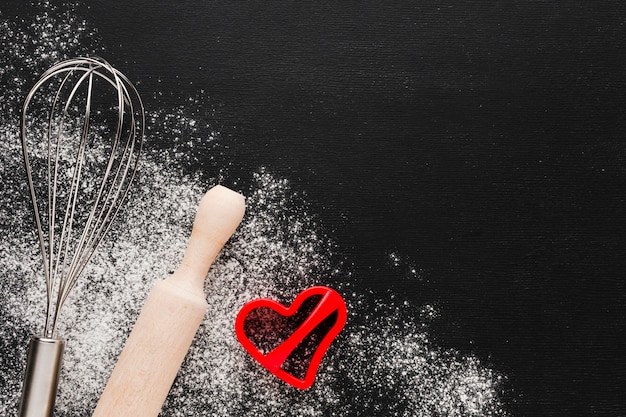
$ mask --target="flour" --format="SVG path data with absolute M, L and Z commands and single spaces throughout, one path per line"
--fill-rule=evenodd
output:
M 440 314 L 432 304 L 414 308 L 392 297 L 381 301 L 353 283 L 348 259 L 343 259 L 325 229 L 308 208 L 304 197 L 285 179 L 276 176 L 268 168 L 258 167 L 252 175 L 254 181 L 238 190 L 247 197 L 247 211 L 243 221 L 210 270 L 205 288 L 209 309 L 164 406 L 161 416 L 445 416 L 507 416 L 499 394 L 505 378 L 481 363 L 476 357 L 436 346 L 429 333 L 428 318 Z M 157 129 L 161 138 L 172 138 L 171 150 L 150 151 L 150 137 L 135 187 L 126 205 L 64 307 L 58 330 L 67 343 L 56 412 L 57 417 L 90 416 L 152 284 L 174 272 L 182 258 L 198 202 L 206 189 L 223 179 L 238 184 L 225 167 L 233 163 L 212 149 L 227 140 L 209 128 L 205 119 L 188 109 L 149 109 L 148 128 Z M 0 283 L 0 353 L 0 414 L 16 415 L 29 336 L 43 327 L 45 293 L 24 178 L 15 113 L 4 104 L 0 118 Z M 312 285 L 330 285 L 343 295 L 348 305 L 349 321 L 323 360 L 313 388 L 301 392 L 276 379 L 251 359 L 235 338 L 234 323 L 238 310 L 249 300 L 266 296 L 288 305 L 299 292 Z M 4 103 L 19 103 L 26 91 L 25 68 L 41 71 L 60 58 L 87 53 L 102 54 L 93 25 L 77 18 L 68 10 L 60 10 L 43 1 L 28 25 L 2 16 L 0 23 L 2 77 L 13 80 L 2 93 Z M 196 149 L 207 165 L 202 176 L 187 168 L 196 162 L 191 150 Z M 391 262 L 397 262 L 397 255 L 390 252 Z M 422 273 L 412 264 L 411 274 Z

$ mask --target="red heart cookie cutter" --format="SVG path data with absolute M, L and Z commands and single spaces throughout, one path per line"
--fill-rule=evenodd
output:
M 271 299 L 257 299 L 246 303 L 238 313 L 235 323 L 236 334 L 239 341 L 252 357 L 273 374 L 285 382 L 299 389 L 308 389 L 313 383 L 320 363 L 329 346 L 345 325 L 347 317 L 347 311 L 344 299 L 335 291 L 325 286 L 316 286 L 304 290 L 295 299 L 291 306 L 287 307 Z

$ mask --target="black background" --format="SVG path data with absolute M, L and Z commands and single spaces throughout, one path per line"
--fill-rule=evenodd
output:
M 358 286 L 383 294 L 390 289 L 409 299 L 436 303 L 443 313 L 432 331 L 439 344 L 475 354 L 510 378 L 506 405 L 514 416 L 626 415 L 625 321 L 624 245 L 626 88 L 626 8 L 621 1 L 318 1 L 108 1 L 92 1 L 76 10 L 98 28 L 111 62 L 140 84 L 150 103 L 184 104 L 186 98 L 203 89 L 213 107 L 215 126 L 226 140 L 238 176 L 244 178 L 261 165 L 286 178 L 302 193 L 351 263 Z M 390 264 L 389 254 L 399 255 L 401 266 L 420 269 L 420 280 Z

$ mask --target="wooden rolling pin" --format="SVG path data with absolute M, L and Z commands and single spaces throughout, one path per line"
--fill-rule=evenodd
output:
M 160 411 L 177 373 L 208 308 L 204 291 L 204 281 L 211 265 L 225 243 L 234 232 L 241 221 L 245 210 L 245 204 L 243 196 L 222 186 L 216 186 L 208 191 L 202 199 L 197 211 L 190 239 L 181 264 L 173 275 L 155 284 L 146 301 L 94 412 L 93 417 L 156 417 Z

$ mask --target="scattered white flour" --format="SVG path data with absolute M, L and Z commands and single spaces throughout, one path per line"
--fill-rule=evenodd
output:
M 415 318 L 410 307 L 392 297 L 379 301 L 351 282 L 351 274 L 317 220 L 310 213 L 303 198 L 286 181 L 259 167 L 252 183 L 239 190 L 247 196 L 247 211 L 241 226 L 228 243 L 208 275 L 206 288 L 209 310 L 164 406 L 161 416 L 507 416 L 499 396 L 503 378 L 474 357 L 439 348 L 429 338 L 428 318 L 438 313 L 428 304 Z M 218 132 L 200 137 L 196 127 L 207 123 L 181 108 L 152 110 L 147 123 L 159 123 L 160 137 L 172 137 L 172 148 L 164 157 L 147 151 L 126 210 L 119 217 L 64 308 L 58 333 L 68 340 L 55 416 L 90 416 L 126 338 L 152 285 L 175 270 L 183 254 L 199 198 L 210 186 L 227 177 L 229 161 L 208 152 L 222 140 Z M 100 52 L 85 40 L 97 32 L 71 14 L 42 1 L 38 13 L 25 24 L 0 14 L 0 64 L 3 79 L 15 80 L 1 93 L 4 105 L 0 119 L 0 314 L 0 416 L 16 415 L 29 336 L 43 327 L 44 285 L 26 190 L 15 116 L 5 103 L 20 103 L 26 90 L 22 81 L 25 68 L 41 70 L 65 55 Z M 287 305 L 303 289 L 316 284 L 333 286 L 347 299 L 349 321 L 326 355 L 313 388 L 301 392 L 281 382 L 255 363 L 238 343 L 234 333 L 234 317 L 245 302 L 258 297 L 272 297 Z M 204 149 L 210 160 L 205 176 L 180 173 L 191 147 Z M 191 132 L 191 137 L 181 138 L 182 131 Z

